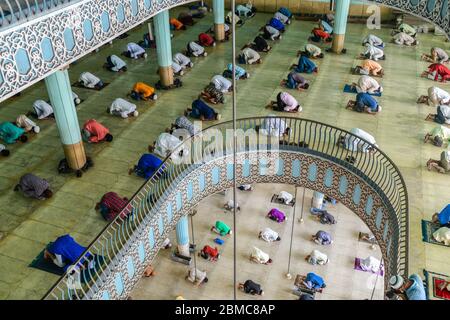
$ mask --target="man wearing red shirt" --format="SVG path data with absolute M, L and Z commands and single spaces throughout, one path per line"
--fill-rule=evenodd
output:
M 428 78 L 432 80 L 437 81 L 438 81 L 440 76 L 441 80 L 441 82 L 445 82 L 450 79 L 450 69 L 445 66 L 445 65 L 438 63 L 434 63 L 429 66 L 427 71 L 422 72 L 422 77 Z
M 312 31 L 313 36 L 312 36 L 308 39 L 314 42 L 319 42 L 322 40 L 326 42 L 331 42 L 332 40 L 331 35 L 323 30 L 319 28 L 314 28 Z
M 217 248 L 212 248 L 211 246 L 207 245 L 206 244 L 200 252 L 199 255 L 201 255 L 203 258 L 208 259 L 212 261 L 217 261 L 220 255 Z
M 209 35 L 205 33 L 200 33 L 198 37 L 199 40 L 199 44 L 205 47 L 215 46 L 216 44 L 214 38 Z
M 108 221 L 112 221 L 117 215 L 121 214 L 121 218 L 125 218 L 128 212 L 122 211 L 126 206 L 128 202 L 128 198 L 121 198 L 117 193 L 113 192 L 108 192 L 103 196 L 101 200 L 96 206 L 96 210 L 100 210 L 101 213 L 104 219 Z
M 93 119 L 89 119 L 84 125 L 82 130 L 81 131 L 83 138 L 83 140 L 88 142 L 91 143 L 97 143 L 101 141 L 105 141 L 110 142 L 113 140 L 113 136 L 109 133 L 109 129 L 104 126 L 95 120 Z

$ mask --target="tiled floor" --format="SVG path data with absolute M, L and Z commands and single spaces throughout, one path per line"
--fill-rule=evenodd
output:
M 295 194 L 294 186 L 259 184 L 250 192 L 237 191 L 237 199 L 241 209 L 236 218 L 236 247 L 237 283 L 250 279 L 260 284 L 265 292 L 263 297 L 247 295 L 238 290 L 237 299 L 299 299 L 292 292 L 295 275 L 313 272 L 323 277 L 327 286 L 322 294 L 316 294 L 316 299 L 370 299 L 376 282 L 376 287 L 373 299 L 383 299 L 383 278 L 369 273 L 353 270 L 355 257 L 364 258 L 371 256 L 381 259 L 381 252 L 378 246 L 373 251 L 369 244 L 357 241 L 359 232 L 368 232 L 368 228 L 358 217 L 341 204 L 327 206 L 327 210 L 333 214 L 339 223 L 332 225 L 322 225 L 309 212 L 312 195 L 312 190 L 306 190 L 302 214 L 302 202 L 303 188 L 297 188 L 296 216 L 293 222 L 294 207 L 270 203 L 272 195 L 284 190 Z M 209 262 L 198 256 L 196 262 L 198 268 L 207 271 L 209 282 L 199 287 L 195 287 L 185 279 L 188 267 L 170 260 L 170 250 L 162 250 L 153 264 L 157 276 L 149 278 L 143 278 L 137 285 L 131 295 L 132 299 L 173 299 L 180 294 L 187 299 L 233 299 L 233 236 L 222 237 L 225 241 L 224 245 L 218 246 L 212 242 L 218 235 L 210 231 L 210 227 L 218 220 L 222 220 L 229 225 L 233 225 L 232 213 L 219 208 L 229 199 L 228 195 L 216 194 L 202 201 L 198 207 L 198 212 L 193 218 L 195 242 L 200 249 L 206 244 L 218 247 L 222 257 L 216 262 Z M 273 261 L 272 265 L 261 265 L 249 261 L 249 256 L 254 245 L 269 254 Z M 328 255 L 330 262 L 324 266 L 311 266 L 304 259 L 314 248 Z M 331 246 L 320 246 L 309 240 L 311 236 L 319 230 L 330 232 L 334 241 Z M 278 232 L 282 240 L 280 242 L 268 243 L 258 239 L 258 232 L 268 227 Z M 266 218 L 267 212 L 274 207 L 284 212 L 287 217 L 286 223 L 278 224 Z M 294 226 L 290 272 L 293 276 L 290 281 L 284 276 L 287 272 L 292 222 Z M 298 220 L 303 216 L 303 224 Z
M 11 146 L 12 155 L 6 159 L 0 159 L 0 231 L 2 235 L 0 242 L 0 299 L 39 299 L 59 277 L 27 267 L 47 243 L 63 233 L 70 233 L 82 244 L 88 245 L 106 224 L 94 210 L 95 204 L 104 192 L 113 190 L 125 196 L 131 196 L 143 182 L 140 178 L 127 175 L 127 170 L 146 149 L 147 145 L 187 107 L 213 75 L 221 72 L 231 56 L 231 42 L 207 50 L 210 54 L 207 58 L 195 59 L 195 68 L 182 78 L 185 86 L 174 91 L 160 92 L 160 100 L 149 103 L 140 102 L 138 106 L 141 115 L 135 119 L 124 120 L 108 115 L 104 110 L 116 97 L 124 97 L 136 80 L 154 84 L 157 80 L 155 51 L 151 51 L 147 60 L 129 61 L 128 73 L 120 75 L 101 69 L 107 55 L 121 52 L 128 41 L 139 41 L 146 29 L 145 25 L 131 32 L 128 39 L 115 41 L 71 66 L 69 73 L 73 83 L 82 71 L 91 71 L 112 84 L 99 92 L 80 89 L 74 89 L 85 100 L 80 106 L 78 112 L 80 124 L 93 117 L 109 127 L 116 138 L 112 144 L 86 145 L 87 152 L 95 160 L 95 167 L 80 179 L 70 176 L 59 176 L 56 172 L 57 163 L 63 156 L 57 129 L 53 121 L 39 121 L 42 131 L 27 144 Z M 450 250 L 446 247 L 424 244 L 421 239 L 420 219 L 429 217 L 447 204 L 450 187 L 448 176 L 426 171 L 424 164 L 429 157 L 438 158 L 441 150 L 429 144 L 423 145 L 420 138 L 434 125 L 423 120 L 432 108 L 415 104 L 417 96 L 424 93 L 434 82 L 418 77 L 427 64 L 418 60 L 421 54 L 435 44 L 449 49 L 449 45 L 433 35 L 419 35 L 420 45 L 416 48 L 405 48 L 389 44 L 386 49 L 387 60 L 382 62 L 387 74 L 381 81 L 385 91 L 379 100 L 384 110 L 377 117 L 345 110 L 345 104 L 353 96 L 342 92 L 343 85 L 358 79 L 349 73 L 350 67 L 358 62 L 355 58 L 361 50 L 360 39 L 370 31 L 362 25 L 350 24 L 347 30 L 347 54 L 339 56 L 328 54 L 319 64 L 319 74 L 307 77 L 314 80 L 308 92 L 294 92 L 305 110 L 297 116 L 317 120 L 346 129 L 359 127 L 373 134 L 382 150 L 386 152 L 400 168 L 408 186 L 410 207 L 410 244 L 409 263 L 411 272 L 419 272 L 424 268 L 449 275 Z M 289 66 L 296 61 L 295 52 L 303 46 L 312 26 L 311 22 L 295 21 L 288 29 L 283 38 L 268 55 L 264 55 L 262 65 L 248 67 L 252 78 L 238 83 L 238 117 L 264 115 L 269 112 L 263 107 L 280 92 L 279 82 L 288 72 Z M 49 180 L 56 192 L 53 198 L 44 202 L 27 199 L 11 190 L 25 172 L 32 172 Z M 40 83 L 24 91 L 22 96 L 0 104 L 0 121 L 13 121 L 18 114 L 29 111 L 35 98 L 47 99 L 44 84 Z M 173 41 L 173 52 L 184 49 L 186 43 L 213 24 L 210 14 L 186 31 L 176 32 Z M 237 48 L 253 39 L 269 15 L 258 14 L 237 31 Z M 218 107 L 225 121 L 231 119 L 231 100 L 228 96 L 226 104 Z M 391 31 L 387 28 L 373 31 L 387 40 Z M 449 91 L 450 84 L 438 84 Z

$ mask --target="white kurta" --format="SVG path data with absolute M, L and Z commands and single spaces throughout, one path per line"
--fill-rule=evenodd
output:
M 133 112 L 136 111 L 136 105 L 127 101 L 127 100 L 120 98 L 116 98 L 111 105 L 110 109 L 110 113 L 114 115 L 118 115 L 122 117 L 123 118 L 128 118 L 128 115 Z
M 101 80 L 93 74 L 89 72 L 82 72 L 80 76 L 79 81 L 82 82 L 85 87 L 90 88 L 94 88 Z
M 369 152 L 368 148 L 371 146 L 359 138 L 352 137 L 354 136 L 347 135 L 345 141 L 345 148 L 349 150 L 354 151 Z M 376 146 L 376 141 L 374 137 L 365 131 L 361 129 L 357 128 L 353 128 L 349 131 L 356 136 L 361 138 Z
M 174 60 L 172 63 L 172 68 L 174 73 L 177 74 L 183 70 L 182 66 L 177 63 Z
M 395 43 L 401 45 L 406 45 L 411 46 L 415 41 L 415 39 L 409 35 L 403 32 L 400 32 L 393 37 Z
M 260 249 L 256 247 L 253 247 L 253 250 L 251 254 L 252 258 L 258 262 L 259 263 L 263 264 L 268 262 L 269 258 L 270 258 L 268 254 L 264 252 Z
M 269 33 L 271 35 L 271 39 L 273 40 L 280 35 L 280 32 L 275 28 L 269 25 L 266 25 L 265 28 Z
M 261 238 L 265 241 L 267 242 L 271 242 L 276 241 L 279 235 L 278 234 L 278 233 L 273 230 L 269 228 L 265 228 L 262 232 L 261 234 Z
M 194 56 L 199 56 L 203 54 L 205 50 L 204 47 L 203 47 L 195 42 L 193 42 L 193 41 L 189 43 L 189 46 Z
M 263 122 L 259 131 L 261 134 L 275 136 L 275 137 L 279 137 L 283 136 L 283 135 L 286 130 L 286 125 L 284 121 L 282 119 L 278 118 L 265 118 Z M 268 116 L 276 116 L 272 114 Z
M 17 123 L 18 127 L 24 128 L 27 132 L 32 130 L 35 126 L 36 128 L 36 123 L 24 115 L 19 115 L 16 120 L 16 125 Z
M 113 63 L 114 67 L 111 68 L 111 70 L 117 72 L 121 69 L 126 66 L 126 63 L 116 55 L 112 55 L 111 58 L 111 62 Z
M 436 241 L 441 242 L 448 246 L 449 244 L 450 246 L 450 228 L 446 227 L 442 227 L 433 233 L 433 237 Z
M 181 53 L 176 53 L 173 57 L 173 61 L 180 65 L 180 66 L 185 67 L 192 66 L 191 63 L 191 59 L 188 59 L 190 58 L 186 56 Z
M 253 64 L 258 60 L 261 58 L 261 57 L 258 52 L 250 48 L 246 48 L 242 50 L 242 54 L 244 55 L 246 63 L 249 64 Z
M 372 34 L 370 34 L 362 40 L 363 44 L 368 43 L 374 46 L 381 46 L 383 44 L 383 40 L 380 38 Z
M 37 115 L 38 119 L 42 119 L 46 118 L 52 114 L 53 114 L 53 110 L 51 105 L 46 102 L 42 100 L 37 100 L 33 103 L 33 107 Z
M 221 75 L 215 75 L 211 80 L 211 84 L 212 82 L 215 86 L 215 88 L 223 93 L 227 93 L 232 85 L 232 82 L 226 78 Z
M 159 135 L 156 141 L 154 153 L 158 155 L 163 158 L 168 157 L 171 153 L 171 159 L 174 161 L 180 159 L 179 152 L 183 150 L 183 156 L 187 155 L 186 154 L 186 150 L 182 144 L 178 137 L 175 136 L 168 133 L 163 133 Z M 176 147 L 181 146 L 178 148 Z
M 127 51 L 131 52 L 130 53 L 130 57 L 134 59 L 138 59 L 140 55 L 144 54 L 145 52 L 145 51 L 142 47 L 135 43 L 131 42 L 127 44 Z
M 428 95 L 430 100 L 434 106 L 436 106 L 442 104 L 448 104 L 450 101 L 450 94 L 446 91 L 438 87 L 434 86 L 433 86 L 428 89 Z
M 450 124 L 450 106 L 446 105 L 441 105 L 437 107 L 439 108 L 446 119 L 445 122 L 446 124 Z
M 312 264 L 315 264 L 324 265 L 328 262 L 328 258 L 326 254 L 323 253 L 318 250 L 313 250 L 310 255 L 310 257 L 308 261 L 309 262 Z
M 206 277 L 206 273 L 207 272 L 196 269 L 193 267 L 189 269 L 189 273 L 188 280 L 194 283 L 195 282 L 201 283 Z
M 368 44 L 366 44 L 366 50 L 364 53 L 364 55 L 370 54 L 369 58 L 373 60 L 378 61 L 384 55 L 384 51 L 372 45 Z
M 380 270 L 381 264 L 380 260 L 377 259 L 371 256 L 370 256 L 365 259 L 361 259 L 360 261 L 360 265 L 363 270 L 366 271 L 377 272 Z
M 379 89 L 379 92 L 383 92 L 383 89 L 375 79 L 367 75 L 364 75 L 359 78 L 358 83 L 356 87 L 356 91 L 359 93 L 363 92 L 364 93 L 373 93 L 377 90 Z
M 322 51 L 320 50 L 322 49 L 317 46 L 312 44 L 309 44 L 305 45 L 305 51 L 312 55 L 312 56 L 316 57 L 320 55 Z
M 293 199 L 293 195 L 285 191 L 281 191 L 279 195 L 280 198 L 283 199 L 284 203 L 287 204 L 291 203 Z

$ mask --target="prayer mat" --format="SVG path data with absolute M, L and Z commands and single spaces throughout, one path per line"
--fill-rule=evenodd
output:
M 64 269 L 56 265 L 51 261 L 45 259 L 44 256 L 44 251 L 53 243 L 51 242 L 50 242 L 45 249 L 42 250 L 38 255 L 29 265 L 29 267 L 35 268 L 44 271 L 61 276 L 65 273 Z
M 289 204 L 285 204 L 284 200 L 280 198 L 279 198 L 277 194 L 273 194 L 272 198 L 271 199 L 271 203 L 281 204 L 284 205 L 293 207 L 295 204 L 295 199 L 292 200 Z
M 435 224 L 430 221 L 422 220 L 422 233 L 423 241 L 428 243 L 433 244 L 450 247 L 444 244 L 445 243 L 437 242 L 433 237 L 433 233 L 439 229 L 441 227 L 437 224 Z
M 90 90 L 99 91 L 103 89 L 111 83 L 104 82 L 104 86 L 100 89 L 92 88 L 88 88 L 82 85 L 78 82 L 75 82 L 71 85 L 74 87 L 86 89 Z
M 370 235 L 367 233 L 359 232 L 358 241 L 367 243 L 372 244 L 377 244 L 376 239 L 374 239 L 371 241 L 367 240 L 367 237 Z
M 348 84 L 345 84 L 343 91 L 343 92 L 348 93 L 352 93 L 357 94 L 356 88 L 355 88 Z M 380 97 L 382 94 L 379 92 L 375 92 L 377 93 L 369 93 L 370 95 Z
M 321 293 L 323 292 L 323 288 L 317 289 L 311 289 L 307 287 L 306 286 L 303 282 L 305 281 L 306 277 L 306 275 L 303 275 L 297 274 L 294 282 L 294 286 L 298 288 L 296 291 L 299 291 L 303 293 L 314 294 L 317 292 L 317 293 Z
M 450 287 L 450 278 L 449 276 L 424 270 L 426 290 L 428 300 L 450 300 L 450 291 L 448 290 Z
M 375 272 L 367 270 L 363 270 L 363 268 L 361 266 L 361 258 L 355 258 L 354 269 L 357 270 L 365 272 L 370 272 L 368 273 L 376 274 L 382 276 L 384 275 L 383 267 L 381 264 L 381 267 L 379 271 L 377 272 Z

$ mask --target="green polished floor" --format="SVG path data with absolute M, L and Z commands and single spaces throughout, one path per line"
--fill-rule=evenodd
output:
M 192 102 L 213 75 L 221 72 L 231 56 L 231 42 L 208 49 L 209 57 L 194 59 L 195 67 L 182 78 L 184 86 L 177 90 L 159 92 L 160 99 L 155 102 L 142 102 L 137 106 L 141 114 L 138 118 L 124 120 L 106 114 L 106 108 L 116 97 L 124 97 L 136 80 L 152 84 L 158 81 L 155 50 L 151 51 L 147 60 L 127 61 L 129 66 L 127 74 L 110 73 L 101 67 L 107 55 L 120 53 L 129 41 L 139 41 L 147 27 L 143 26 L 130 33 L 130 37 L 105 46 L 97 53 L 91 54 L 70 67 L 69 74 L 73 83 L 82 71 L 90 71 L 111 84 L 100 92 L 74 88 L 84 101 L 79 107 L 78 114 L 81 126 L 87 119 L 94 118 L 108 126 L 115 138 L 112 144 L 86 145 L 86 151 L 94 160 L 96 166 L 81 178 L 57 175 L 56 167 L 63 154 L 55 122 L 48 120 L 38 122 L 43 130 L 27 144 L 13 146 L 11 157 L 0 160 L 0 232 L 0 299 L 40 299 L 59 277 L 26 267 L 48 242 L 65 233 L 69 233 L 81 244 L 88 245 L 106 224 L 94 208 L 95 204 L 106 191 L 114 191 L 124 196 L 132 196 L 144 181 L 134 176 L 128 176 L 127 171 L 146 150 L 147 146 Z M 349 73 L 350 67 L 358 62 L 355 58 L 361 50 L 360 39 L 370 31 L 363 25 L 350 24 L 348 28 L 346 56 L 327 55 L 319 64 L 319 74 L 306 76 L 314 82 L 307 92 L 293 92 L 305 110 L 296 116 L 317 120 L 346 129 L 359 127 L 373 134 L 382 150 L 386 152 L 399 167 L 407 183 L 410 199 L 410 270 L 417 273 L 422 267 L 435 272 L 450 274 L 450 251 L 447 247 L 425 244 L 421 241 L 420 219 L 429 217 L 447 204 L 450 185 L 448 176 L 426 171 L 424 164 L 429 157 L 439 158 L 441 149 L 421 143 L 422 135 L 434 125 L 423 120 L 432 108 L 415 103 L 417 96 L 424 93 L 434 82 L 418 77 L 427 64 L 418 60 L 421 54 L 435 44 L 448 49 L 441 36 L 420 35 L 420 45 L 416 48 L 405 48 L 389 44 L 386 49 L 387 60 L 382 63 L 387 73 L 382 82 L 385 92 L 379 100 L 384 110 L 377 117 L 345 110 L 346 101 L 353 96 L 342 92 L 343 85 L 358 79 Z M 247 67 L 252 78 L 238 83 L 238 117 L 264 115 L 270 112 L 263 107 L 280 92 L 279 82 L 288 72 L 289 66 L 296 61 L 296 52 L 304 45 L 313 23 L 295 21 L 270 53 L 263 55 L 263 64 Z M 49 180 L 56 192 L 53 198 L 45 202 L 28 199 L 12 191 L 20 176 L 30 171 Z M 47 98 L 44 84 L 40 83 L 24 91 L 21 97 L 0 104 L 0 121 L 12 121 L 19 114 L 29 111 L 34 100 Z M 210 14 L 186 31 L 175 32 L 173 40 L 173 53 L 184 49 L 185 45 L 213 23 Z M 253 39 L 270 15 L 259 14 L 237 31 L 237 48 Z M 227 120 L 231 119 L 231 96 L 224 105 L 217 107 Z M 387 28 L 373 31 L 388 41 L 390 30 Z M 450 90 L 450 84 L 442 84 L 443 88 Z

